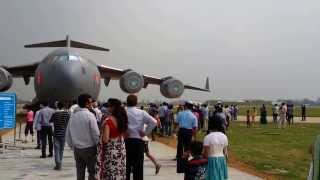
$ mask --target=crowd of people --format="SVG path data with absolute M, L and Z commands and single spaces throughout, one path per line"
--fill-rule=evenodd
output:
M 237 113 L 236 106 L 224 107 L 219 103 L 210 111 L 206 104 L 200 105 L 187 101 L 177 106 L 165 102 L 158 106 L 151 102 L 148 107 L 137 108 L 138 102 L 137 96 L 130 94 L 124 104 L 120 100 L 111 98 L 101 106 L 87 94 L 79 95 L 77 100 L 73 105 L 69 106 L 61 102 L 50 103 L 42 102 L 38 111 L 33 111 L 31 106 L 24 106 L 27 110 L 26 117 L 25 142 L 29 133 L 33 136 L 33 129 L 37 130 L 37 149 L 41 149 L 41 158 L 54 157 L 55 163 L 54 170 L 61 170 L 63 166 L 63 155 L 65 143 L 73 150 L 77 172 L 77 179 L 84 179 L 86 168 L 89 174 L 88 179 L 130 179 L 131 175 L 137 180 L 143 179 L 143 170 L 144 154 L 154 163 L 156 175 L 160 172 L 161 165 L 152 154 L 149 149 L 149 133 L 154 141 L 157 136 L 172 137 L 177 133 L 177 152 L 176 156 L 177 166 L 177 173 L 185 173 L 185 179 L 227 179 L 226 150 L 228 140 L 225 134 L 230 120 L 237 120 Z M 196 131 L 207 132 L 207 136 L 203 139 L 203 143 L 196 140 Z M 47 154 L 47 143 L 50 148 Z
M 226 135 L 226 131 L 229 124 L 226 117 L 228 116 L 221 103 L 216 104 L 209 114 L 206 104 L 202 106 L 205 107 L 207 116 L 205 120 L 207 124 L 207 129 L 202 129 L 198 122 L 200 120 L 195 113 L 193 113 L 194 106 L 191 102 L 186 102 L 182 111 L 177 114 L 176 122 L 179 128 L 178 133 L 178 140 L 176 160 L 177 160 L 177 173 L 185 173 L 185 179 L 197 179 L 222 180 L 228 178 L 227 158 L 227 153 L 228 139 Z M 199 130 L 204 130 L 208 133 L 203 139 L 203 143 L 195 141 L 197 132 Z
M 276 102 L 272 107 L 272 115 L 273 123 L 279 128 L 284 129 L 287 125 L 289 126 L 293 124 L 294 120 L 294 105 L 291 103 L 286 103 L 284 102 L 280 104 L 280 107 Z M 246 119 L 247 127 L 251 127 L 254 126 L 256 117 L 257 115 L 256 107 L 252 107 L 252 109 L 247 109 L 246 114 Z M 268 115 L 266 106 L 264 103 L 260 109 L 260 123 L 262 124 L 266 124 L 268 123 L 267 116 Z M 301 105 L 301 121 L 306 121 L 306 105 L 302 104 L 304 105 Z
M 175 159 L 177 163 L 177 173 L 185 173 L 185 179 L 227 179 L 228 175 L 227 162 L 227 152 L 228 140 L 226 133 L 231 122 L 237 120 L 239 110 L 237 105 L 224 106 L 220 101 L 211 108 L 204 104 L 198 104 L 187 101 L 179 105 L 175 105 L 164 102 L 159 105 L 151 103 L 146 107 L 142 106 L 138 108 L 138 99 L 136 95 L 129 95 L 124 103 L 117 99 L 111 98 L 101 105 L 88 94 L 82 94 L 71 106 L 58 102 L 51 104 L 47 102 L 41 102 L 40 109 L 33 113 L 31 106 L 27 106 L 25 135 L 26 140 L 29 133 L 33 136 L 33 129 L 37 130 L 37 149 L 41 149 L 41 158 L 54 157 L 55 163 L 54 170 L 62 170 L 62 164 L 65 141 L 74 152 L 77 172 L 77 179 L 85 179 L 85 170 L 88 169 L 89 179 L 130 179 L 132 173 L 135 180 L 143 179 L 143 172 L 144 154 L 153 162 L 155 169 L 155 175 L 159 173 L 161 166 L 149 149 L 149 134 L 153 142 L 158 137 L 177 137 L 177 150 Z M 282 103 L 279 107 L 276 103 L 272 108 L 273 122 L 280 128 L 284 128 L 286 123 L 293 124 L 293 105 Z M 246 113 L 248 127 L 254 126 L 257 113 L 256 107 L 252 107 Z M 263 104 L 260 110 L 260 124 L 267 124 L 267 107 Z M 205 137 L 200 142 L 196 132 L 206 133 Z M 305 121 L 305 106 L 302 106 L 301 112 Z M 50 147 L 47 155 L 47 143 Z

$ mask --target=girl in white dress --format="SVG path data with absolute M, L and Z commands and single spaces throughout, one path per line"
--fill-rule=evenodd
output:
M 219 122 L 213 122 L 214 126 L 214 130 L 211 132 L 206 136 L 205 136 L 203 144 L 204 148 L 204 156 L 208 158 L 208 164 L 207 169 L 206 180 L 224 180 L 228 178 L 228 172 L 226 159 L 225 157 L 227 153 L 228 139 L 226 135 L 219 130 L 223 129 L 220 126 Z

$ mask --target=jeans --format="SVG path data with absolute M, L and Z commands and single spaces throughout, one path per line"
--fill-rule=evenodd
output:
M 185 152 L 189 150 L 190 150 L 190 146 L 192 139 L 192 130 L 190 129 L 180 128 L 178 134 L 177 152 L 177 173 L 184 173 L 185 171 L 185 159 L 183 158 L 182 157 Z
M 161 126 L 160 133 L 163 135 L 165 131 L 165 117 L 161 117 L 159 118 L 160 120 Z
M 41 130 L 38 131 L 38 129 L 36 134 L 37 138 L 37 147 L 39 147 L 40 149 L 41 143 Z
M 132 171 L 133 173 L 133 180 L 143 180 L 143 174 L 144 154 L 144 147 L 145 143 L 141 139 L 131 138 L 127 138 L 126 140 L 125 138 L 126 154 L 126 180 L 130 180 L 130 175 Z
M 273 113 L 273 122 L 276 123 L 278 122 L 278 114 Z
M 293 120 L 294 118 L 293 114 L 287 114 L 287 121 L 289 125 L 293 124 Z
M 204 129 L 204 118 L 199 118 L 198 121 L 198 128 L 202 130 Z
M 65 143 L 65 137 L 54 137 L 54 154 L 56 166 L 57 168 L 61 168 L 62 161 L 64 149 Z
M 172 122 L 165 121 L 167 122 L 165 122 L 164 131 L 164 135 L 166 135 L 171 136 L 172 132 Z
M 82 149 L 74 148 L 74 155 L 76 163 L 77 175 L 77 180 L 85 180 L 85 171 L 87 167 L 89 175 L 88 177 L 88 180 L 96 180 L 95 176 L 96 170 L 95 170 L 97 151 L 97 147 L 95 146 L 91 146 L 93 147 L 90 147 Z
M 32 136 L 34 135 L 33 128 L 33 122 L 27 122 L 25 128 L 25 135 L 26 137 L 29 133 L 29 131 Z
M 41 136 L 42 152 L 42 156 L 45 157 L 46 155 L 46 150 L 47 140 L 48 138 L 49 148 L 49 155 L 53 155 L 53 146 L 52 137 L 53 133 L 52 128 L 51 126 L 42 126 L 41 129 Z

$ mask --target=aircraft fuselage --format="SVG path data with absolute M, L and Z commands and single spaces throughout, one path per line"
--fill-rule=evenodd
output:
M 37 68 L 35 72 L 34 80 L 34 84 L 36 95 L 37 100 L 42 101 L 69 101 L 76 100 L 79 95 L 83 93 L 87 93 L 91 95 L 95 99 L 98 97 L 100 89 L 100 72 L 99 72 L 96 64 L 90 60 L 81 57 L 78 53 L 73 50 L 69 48 L 62 48 L 54 51 L 44 58 Z

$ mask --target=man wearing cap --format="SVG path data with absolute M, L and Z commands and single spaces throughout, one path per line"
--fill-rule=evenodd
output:
M 192 103 L 188 102 L 185 102 L 185 110 L 180 112 L 177 116 L 176 123 L 178 124 L 179 128 L 178 136 L 177 153 L 177 173 L 184 173 L 185 169 L 184 166 L 184 162 L 186 162 L 186 160 L 184 157 L 184 153 L 188 152 L 190 150 L 190 146 L 193 134 L 195 134 L 198 124 L 196 116 L 191 111 L 193 107 Z

